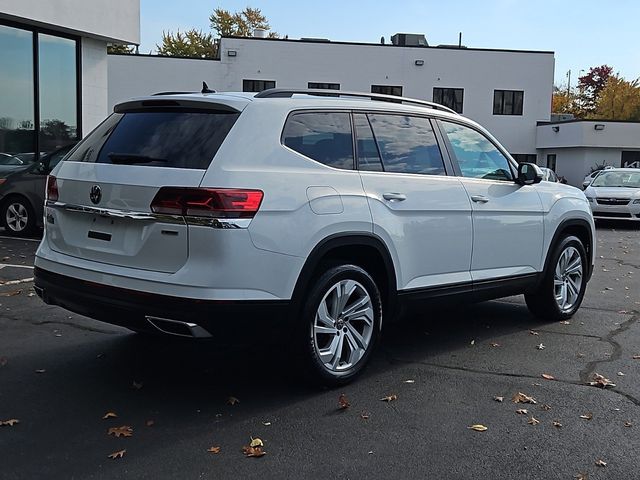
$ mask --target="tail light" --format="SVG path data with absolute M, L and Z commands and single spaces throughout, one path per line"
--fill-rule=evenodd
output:
M 152 201 L 150 208 L 155 213 L 199 217 L 224 218 L 253 218 L 259 209 L 263 196 L 263 192 L 259 190 L 202 188 L 161 187 Z
M 47 177 L 46 190 L 46 200 L 54 202 L 58 201 L 59 195 L 57 180 L 55 176 L 50 175 Z

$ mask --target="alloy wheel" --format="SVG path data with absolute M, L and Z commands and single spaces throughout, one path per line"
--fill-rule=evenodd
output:
M 17 202 L 9 205 L 6 211 L 6 217 L 5 215 L 6 225 L 14 232 L 22 232 L 26 228 L 29 219 L 28 214 L 27 208 L 22 204 Z
M 570 311 L 574 307 L 578 300 L 582 286 L 583 280 L 583 274 L 582 259 L 578 250 L 574 246 L 569 246 L 562 251 L 558 261 L 554 273 L 554 294 L 556 302 L 562 312 Z

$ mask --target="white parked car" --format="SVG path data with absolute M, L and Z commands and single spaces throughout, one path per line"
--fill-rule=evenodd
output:
M 178 94 L 146 97 L 122 103 L 58 165 L 49 178 L 45 217 L 46 230 L 35 261 L 35 288 L 44 301 L 90 317 L 139 331 L 153 330 L 192 338 L 259 331 L 278 332 L 310 376 L 328 384 L 344 384 L 363 369 L 385 324 L 394 320 L 402 306 L 446 297 L 476 301 L 523 293 L 531 312 L 550 321 L 569 318 L 579 309 L 593 266 L 595 245 L 593 216 L 582 191 L 563 184 L 543 182 L 540 170 L 533 164 L 518 164 L 483 127 L 438 104 L 382 95 L 303 91 L 270 89 L 257 94 L 235 93 Z
M 590 204 L 595 219 L 608 219 L 640 221 L 640 169 L 630 168 L 615 168 L 602 171 L 584 192 Z
M 602 171 L 610 169 L 615 167 L 609 166 L 604 166 L 603 168 L 590 173 L 590 174 L 586 175 L 583 181 L 582 186 L 583 190 L 587 188 L 599 173 L 603 172 Z

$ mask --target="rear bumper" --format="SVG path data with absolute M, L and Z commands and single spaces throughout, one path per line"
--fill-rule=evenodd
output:
M 220 300 L 202 300 L 177 297 L 125 289 L 78 279 L 55 273 L 36 267 L 34 271 L 35 290 L 45 303 L 59 306 L 76 313 L 101 321 L 139 331 L 158 332 L 187 337 L 223 337 L 236 340 L 250 331 L 259 333 L 273 330 L 279 326 L 283 327 L 288 316 L 290 302 L 286 300 L 244 300 L 240 301 Z

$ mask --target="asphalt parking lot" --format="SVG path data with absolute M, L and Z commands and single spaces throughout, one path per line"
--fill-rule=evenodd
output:
M 286 349 L 253 348 L 220 350 L 202 342 L 149 339 L 43 304 L 33 292 L 30 281 L 36 241 L 0 238 L 0 421 L 20 420 L 0 427 L 0 477 L 8 479 L 55 478 L 416 478 L 453 479 L 574 478 L 581 473 L 591 478 L 640 479 L 640 229 L 617 224 L 599 225 L 596 269 L 581 310 L 569 323 L 545 323 L 530 316 L 520 296 L 441 312 L 426 310 L 411 321 L 389 328 L 365 376 L 341 390 L 315 390 L 294 380 Z M 241 450 L 253 437 L 263 439 L 266 456 L 246 459 Z M 587 385 L 597 372 L 617 385 L 604 388 Z M 131 437 L 108 435 L 109 427 L 131 426 Z M 534 398 L 537 403 L 512 403 L 518 391 Z M 339 410 L 338 396 L 343 392 L 352 406 Z M 122 458 L 110 459 L 107 455 L 126 449 Z M 476 423 L 488 427 L 484 432 L 468 429 Z M 398 398 L 390 402 L 379 400 L 391 394 Z M 211 447 L 220 447 L 219 454 L 206 451 Z M 118 417 L 102 419 L 110 411 Z

